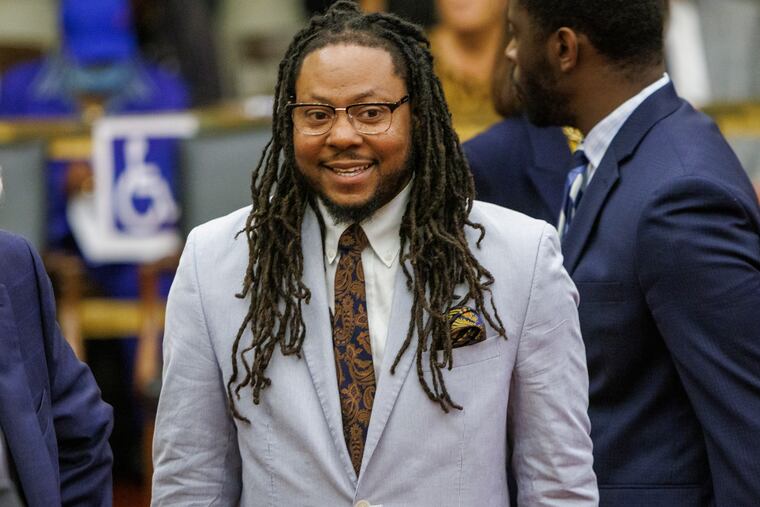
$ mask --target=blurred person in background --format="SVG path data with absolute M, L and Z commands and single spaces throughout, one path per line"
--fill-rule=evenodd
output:
M 169 0 L 158 2 L 151 0 L 133 0 L 138 43 L 144 56 L 166 68 L 178 71 L 187 85 L 190 97 L 189 104 L 194 107 L 213 105 L 222 99 L 222 87 L 214 33 L 214 29 L 221 0 Z
M 427 28 L 435 23 L 435 11 L 434 0 L 357 0 L 357 2 L 365 12 L 387 12 L 395 14 L 409 21 Z M 304 0 L 304 7 L 308 16 L 323 12 L 336 0 Z
M 498 55 L 492 79 L 492 93 L 494 108 L 504 119 L 462 145 L 474 176 L 477 199 L 506 207 L 545 221 L 556 226 L 562 201 L 564 184 L 570 162 L 571 150 L 577 146 L 581 135 L 574 129 L 551 126 L 539 127 L 532 124 L 522 112 L 511 79 L 513 67 L 503 52 L 511 35 L 507 30 L 504 45 Z
M 62 0 L 60 4 L 61 49 L 40 60 L 22 64 L 7 71 L 0 84 L 0 116 L 7 118 L 62 118 L 79 119 L 88 123 L 104 115 L 171 111 L 184 109 L 188 104 L 188 90 L 179 77 L 145 60 L 138 51 L 131 7 L 128 0 Z M 85 266 L 91 293 L 111 298 L 134 299 L 139 293 L 138 265 L 130 264 L 103 264 L 90 262 L 81 256 L 67 217 L 67 203 L 74 195 L 93 189 L 93 179 L 89 158 L 77 159 L 50 159 L 47 170 L 47 196 L 48 202 L 47 249 L 80 257 Z M 141 474 L 140 442 L 142 433 L 140 406 L 133 393 L 132 383 L 135 348 L 135 340 L 121 340 L 117 343 L 107 340 L 88 343 L 88 358 L 106 398 L 115 406 L 116 420 L 112 441 L 116 458 L 116 474 L 138 479 Z M 173 153 L 172 141 L 164 140 L 158 149 Z M 170 277 L 165 275 L 160 290 L 165 295 L 171 282 Z M 173 168 L 162 168 L 162 173 L 170 182 L 173 178 Z
M 110 507 L 112 494 L 111 477 L 112 454 L 108 442 L 113 420 L 111 407 L 102 401 L 98 387 L 88 367 L 79 361 L 61 334 L 56 322 L 55 304 L 51 286 L 39 256 L 24 238 L 0 230 L 0 504 L 4 507 L 38 507 L 83 505 L 97 507 Z M 2 180 L 0 176 L 0 199 L 2 192 Z
M 128 0 L 62 0 L 60 10 L 60 32 L 62 37 L 60 50 L 40 60 L 22 64 L 8 70 L 2 78 L 0 93 L 0 115 L 7 117 L 81 117 L 87 119 L 95 118 L 104 113 L 121 113 L 185 109 L 188 103 L 188 94 L 184 83 L 175 75 L 145 61 L 138 52 L 131 10 Z
M 504 29 L 507 5 L 507 0 L 435 0 L 439 22 L 430 30 L 431 50 L 435 59 L 435 71 L 442 83 L 455 129 L 461 141 L 466 141 L 498 121 L 499 115 L 494 108 L 492 92 L 492 78 L 497 60 L 505 43 Z

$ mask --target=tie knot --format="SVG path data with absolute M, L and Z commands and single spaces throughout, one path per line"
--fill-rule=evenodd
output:
M 343 232 L 338 243 L 338 248 L 341 254 L 354 253 L 361 253 L 368 244 L 368 239 L 363 230 L 359 224 L 354 223 Z
M 589 163 L 589 161 L 585 154 L 585 152 L 581 149 L 577 149 L 572 155 L 571 163 L 570 168 L 573 169 L 580 167 L 585 168 Z

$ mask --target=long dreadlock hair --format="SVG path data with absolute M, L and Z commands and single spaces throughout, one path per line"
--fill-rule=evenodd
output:
M 231 352 L 232 372 L 227 384 L 230 407 L 234 417 L 247 421 L 234 406 L 243 388 L 250 386 L 254 403 L 259 404 L 262 390 L 272 383 L 264 373 L 277 346 L 284 355 L 299 355 L 306 332 L 302 314 L 302 305 L 309 302 L 311 291 L 302 283 L 303 265 L 301 227 L 307 206 L 314 204 L 312 192 L 299 176 L 292 143 L 293 125 L 286 106 L 295 96 L 295 85 L 303 60 L 309 53 L 330 45 L 349 44 L 385 49 L 391 55 L 396 72 L 406 81 L 412 109 L 412 162 L 415 174 L 409 202 L 400 227 L 401 254 L 399 260 L 413 298 L 410 323 L 405 340 L 391 368 L 392 373 L 416 336 L 416 363 L 419 380 L 428 397 L 446 412 L 451 408 L 462 409 L 448 395 L 442 369 L 452 367 L 452 338 L 446 312 L 458 283 L 466 282 L 469 289 L 465 298 L 474 300 L 476 309 L 501 336 L 507 337 L 491 297 L 491 311 L 486 310 L 485 295 L 493 281 L 492 275 L 477 260 L 469 249 L 464 232 L 465 225 L 479 230 L 478 247 L 485 233 L 484 228 L 468 219 L 474 196 L 474 183 L 451 122 L 439 80 L 434 75 L 428 41 L 420 28 L 393 15 L 378 13 L 364 15 L 352 1 L 337 1 L 324 15 L 313 17 L 308 26 L 296 35 L 280 64 L 273 110 L 273 134 L 253 174 L 251 188 L 253 205 L 243 230 L 248 242 L 249 260 L 239 298 L 251 297 L 248 311 L 239 329 Z M 423 374 L 423 351 L 443 351 L 429 354 L 431 380 Z M 249 342 L 241 343 L 247 328 L 253 333 Z M 254 351 L 252 363 L 247 357 Z

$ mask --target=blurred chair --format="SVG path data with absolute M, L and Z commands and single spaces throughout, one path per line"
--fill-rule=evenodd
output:
M 250 183 L 253 170 L 257 164 L 265 146 L 271 137 L 271 125 L 267 122 L 254 127 L 216 132 L 203 133 L 198 137 L 182 140 L 180 150 L 180 164 L 181 168 L 180 193 L 182 204 L 182 214 L 181 223 L 186 235 L 194 227 L 214 218 L 225 215 L 237 209 L 251 204 Z
M 218 34 L 219 54 L 225 55 L 219 62 L 223 80 L 228 95 L 243 97 L 260 94 L 272 94 L 275 86 L 279 61 L 284 54 L 293 35 L 302 27 L 304 19 L 300 0 L 219 0 L 217 34 Z

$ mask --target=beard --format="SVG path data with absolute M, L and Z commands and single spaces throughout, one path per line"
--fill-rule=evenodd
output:
M 414 158 L 411 152 L 406 160 L 402 171 L 394 171 L 387 175 L 382 176 L 378 185 L 374 192 L 366 201 L 349 205 L 341 205 L 330 199 L 318 184 L 305 175 L 303 171 L 297 170 L 296 172 L 302 183 L 315 195 L 321 200 L 334 223 L 359 223 L 373 215 L 376 211 L 389 202 L 400 193 L 412 176 Z
M 569 109 L 569 101 L 567 96 L 558 90 L 557 78 L 553 75 L 548 60 L 544 57 L 536 62 L 530 71 L 523 69 L 519 83 L 515 78 L 514 68 L 512 72 L 512 81 L 522 110 L 533 124 L 540 127 L 574 125 L 574 117 Z

